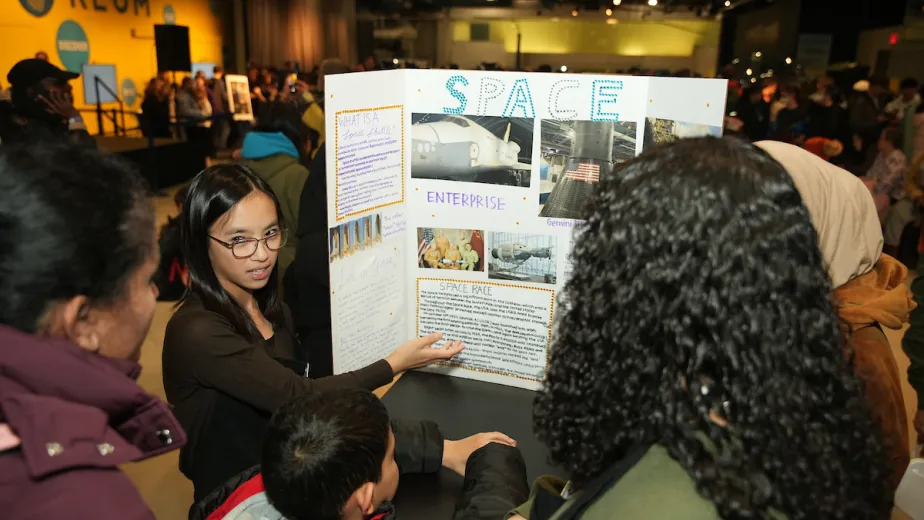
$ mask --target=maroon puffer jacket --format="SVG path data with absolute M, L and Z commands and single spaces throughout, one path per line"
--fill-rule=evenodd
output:
M 5 326 L 0 326 L 0 510 L 3 518 L 20 520 L 59 519 L 154 519 L 152 514 L 129 479 L 118 470 L 117 465 L 141 460 L 179 448 L 186 442 L 186 436 L 165 403 L 141 389 L 134 381 L 141 368 L 134 362 L 108 359 L 85 351 L 69 342 L 26 334 Z

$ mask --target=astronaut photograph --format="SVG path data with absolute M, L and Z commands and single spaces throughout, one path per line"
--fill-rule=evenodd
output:
M 491 116 L 469 116 L 438 114 L 416 114 L 412 115 L 411 140 L 411 177 L 418 179 L 433 179 L 526 187 L 530 186 L 534 129 L 534 120 L 527 118 L 507 118 Z
M 424 228 L 418 228 L 418 267 L 422 268 L 470 271 L 482 272 L 484 259 L 484 236 L 482 231 L 466 229 Z
M 540 126 L 541 149 L 539 170 L 540 176 L 539 216 L 549 218 L 581 219 L 583 206 L 592 193 L 600 179 L 609 176 L 617 164 L 635 157 L 637 124 L 631 121 L 621 122 L 602 122 L 542 120 Z
M 488 278 L 492 279 L 550 284 L 554 285 L 557 281 L 556 252 L 557 238 L 553 236 L 523 233 L 499 232 L 489 232 L 487 248 L 488 264 Z
M 665 119 L 647 118 L 645 125 L 643 148 L 644 149 L 657 144 L 669 142 L 684 138 L 708 136 L 713 136 L 720 137 L 722 133 L 721 127 L 695 123 L 690 123 Z

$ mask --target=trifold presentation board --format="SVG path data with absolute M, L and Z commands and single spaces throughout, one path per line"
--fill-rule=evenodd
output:
M 580 227 L 584 204 L 602 177 L 617 174 L 614 167 L 657 143 L 685 137 L 721 134 L 728 83 L 724 80 L 443 70 L 397 70 L 332 76 L 325 79 L 326 154 L 334 373 L 355 370 L 385 357 L 407 339 L 435 332 L 444 332 L 444 340 L 462 340 L 467 348 L 450 362 L 430 367 L 428 371 L 537 390 L 546 378 L 557 296 L 571 274 L 569 256 L 575 231 Z

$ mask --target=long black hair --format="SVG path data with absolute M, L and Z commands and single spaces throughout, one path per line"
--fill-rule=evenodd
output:
M 73 145 L 46 142 L 29 146 L 4 144 L 0 149 L 0 323 L 31 333 L 40 329 L 42 320 L 51 304 L 82 295 L 87 297 L 91 303 L 102 306 L 114 304 L 124 297 L 128 280 L 152 254 L 156 246 L 154 208 L 143 180 L 130 165 L 112 155 Z
M 259 191 L 270 197 L 275 206 L 280 227 L 285 228 L 285 221 L 277 198 L 269 185 L 248 167 L 238 164 L 222 164 L 209 167 L 198 174 L 190 184 L 180 217 L 183 254 L 187 263 L 191 282 L 189 292 L 195 292 L 202 300 L 205 308 L 224 316 L 238 333 L 252 341 L 261 337 L 253 321 L 240 304 L 235 301 L 221 285 L 216 275 L 209 256 L 210 229 L 216 221 L 252 192 Z M 254 293 L 258 306 L 269 321 L 277 325 L 284 325 L 284 316 L 278 292 L 278 269 L 274 268 L 266 285 Z
M 891 507 L 887 462 L 875 420 L 861 383 L 853 370 L 832 299 L 832 289 L 809 214 L 788 173 L 766 153 L 742 141 L 701 137 L 662 145 L 625 164 L 618 176 L 602 179 L 586 210 L 587 221 L 576 240 L 572 255 L 574 273 L 561 294 L 547 383 L 534 404 L 534 429 L 579 489 L 620 459 L 632 445 L 654 439 L 689 473 L 700 495 L 714 503 L 722 519 L 770 519 L 771 510 L 785 513 L 790 520 L 827 518 L 850 519 L 888 518 Z

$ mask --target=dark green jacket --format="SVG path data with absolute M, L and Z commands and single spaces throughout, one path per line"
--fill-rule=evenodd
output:
M 253 169 L 272 189 L 279 201 L 288 229 L 288 238 L 286 244 L 279 252 L 277 265 L 279 270 L 279 279 L 281 283 L 286 270 L 294 259 L 298 244 L 298 237 L 296 233 L 296 228 L 299 221 L 299 205 L 301 194 L 309 175 L 307 168 L 295 158 L 286 154 L 277 154 L 253 160 L 241 160 L 241 163 Z
M 579 518 L 583 520 L 721 520 L 714 505 L 699 494 L 692 479 L 684 468 L 670 456 L 665 448 L 655 444 L 623 475 L 613 484 L 592 500 L 583 512 L 576 514 L 575 509 L 583 502 L 587 502 L 581 494 L 591 491 L 579 491 L 570 496 L 549 520 L 560 520 L 566 518 Z M 547 491 L 563 488 L 564 482 L 553 477 L 541 477 L 534 485 L 529 501 L 514 512 L 529 519 L 532 503 L 542 487 Z M 772 516 L 778 520 L 786 520 L 786 515 L 772 511 Z

